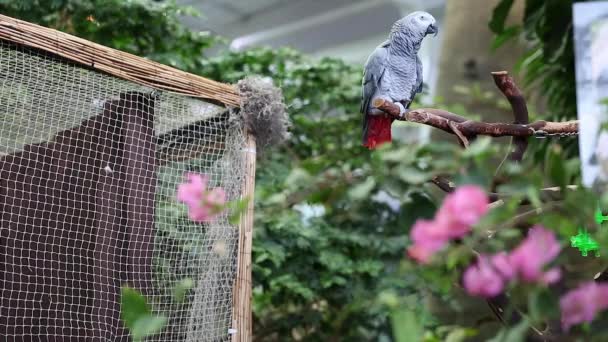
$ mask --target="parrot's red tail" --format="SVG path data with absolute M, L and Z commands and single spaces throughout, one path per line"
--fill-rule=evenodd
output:
M 378 146 L 385 143 L 392 141 L 391 130 L 391 126 L 394 118 L 390 117 L 386 115 L 369 115 L 366 119 L 368 120 L 367 125 L 367 130 L 366 139 L 362 145 L 370 149 L 374 149 Z

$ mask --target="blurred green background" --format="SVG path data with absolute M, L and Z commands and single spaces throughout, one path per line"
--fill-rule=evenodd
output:
M 403 295 L 418 293 L 410 273 L 399 269 L 408 240 L 408 229 L 418 217 L 432 217 L 440 196 L 427 182 L 434 174 L 458 169 L 452 137 L 447 144 L 437 142 L 449 138 L 429 135 L 418 128 L 396 129 L 400 138 L 389 148 L 372 153 L 361 146 L 359 103 L 362 62 L 308 54 L 289 47 L 244 46 L 238 49 L 228 49 L 229 40 L 214 33 L 194 31 L 187 23 L 207 20 L 193 9 L 168 1 L 128 0 L 0 0 L 0 13 L 64 31 L 74 35 L 220 81 L 233 83 L 248 75 L 255 74 L 271 77 L 283 91 L 293 125 L 291 139 L 286 145 L 268 152 L 259 161 L 257 166 L 253 297 L 255 339 L 262 341 L 304 340 L 311 341 L 390 341 L 394 339 L 386 293 Z M 424 104 L 450 109 L 464 116 L 492 121 L 511 121 L 509 108 L 493 84 L 488 72 L 505 69 L 511 71 L 528 94 L 533 116 L 538 119 L 573 119 L 576 113 L 570 1 L 523 1 L 449 0 L 441 5 L 441 39 L 437 48 L 428 50 L 425 68 L 431 68 Z M 542 165 L 546 162 L 548 141 L 531 141 L 528 157 Z M 577 157 L 576 138 L 560 141 L 560 158 Z M 365 57 L 376 43 L 362 44 L 360 54 Z M 387 34 L 391 23 L 384 22 Z

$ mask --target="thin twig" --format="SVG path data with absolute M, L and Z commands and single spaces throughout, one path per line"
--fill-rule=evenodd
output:
M 540 194 L 539 198 L 541 202 L 549 202 L 563 200 L 562 192 L 565 190 L 577 190 L 579 186 L 573 185 L 569 185 L 564 189 L 557 187 L 544 188 L 539 190 Z M 512 198 L 517 195 L 507 193 L 487 192 L 490 202 L 490 210 L 504 205 L 506 199 Z M 443 176 L 435 176 L 430 181 L 443 191 L 447 193 L 453 192 L 456 188 L 450 180 Z M 528 198 L 524 198 L 518 203 L 521 205 L 527 205 L 531 204 L 531 200 Z
M 496 201 L 495 201 L 489 204 L 488 206 L 489 210 L 492 210 L 500 207 L 504 205 L 505 203 L 505 201 L 501 199 Z
M 559 205 L 555 202 L 551 202 L 542 207 L 533 209 L 522 213 L 517 215 L 498 226 L 496 230 L 499 230 L 510 226 L 514 226 L 529 219 L 529 218 L 537 216 L 550 209 Z
M 507 153 L 501 161 L 497 168 L 496 169 L 494 175 L 494 179 L 496 179 L 497 175 L 507 159 L 509 158 L 509 154 Z M 509 152 L 513 143 L 513 139 L 512 139 L 509 144 L 508 148 Z
M 449 121 L 449 126 L 452 130 L 457 136 L 464 147 L 464 148 L 468 148 L 469 146 L 469 142 L 468 140 L 457 127 L 455 122 L 453 121 Z
M 455 188 L 449 180 L 444 177 L 440 176 L 436 176 L 432 178 L 431 182 L 433 183 L 444 192 L 449 193 L 454 192 Z

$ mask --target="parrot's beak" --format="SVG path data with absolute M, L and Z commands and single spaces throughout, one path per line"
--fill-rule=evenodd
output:
M 434 36 L 437 36 L 438 32 L 438 28 L 435 24 L 431 24 L 427 29 L 426 34 L 434 34 Z

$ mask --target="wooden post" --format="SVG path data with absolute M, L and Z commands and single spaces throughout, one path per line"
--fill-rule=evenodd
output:
M 247 342 L 252 341 L 252 310 L 251 306 L 252 286 L 252 241 L 254 214 L 254 195 L 256 163 L 256 141 L 253 135 L 247 134 L 247 146 L 245 150 L 245 177 L 242 198 L 248 198 L 249 200 L 246 210 L 241 216 L 239 227 L 239 237 L 238 252 L 237 271 L 234 288 L 233 305 L 233 328 L 237 331 L 232 331 L 232 342 Z

